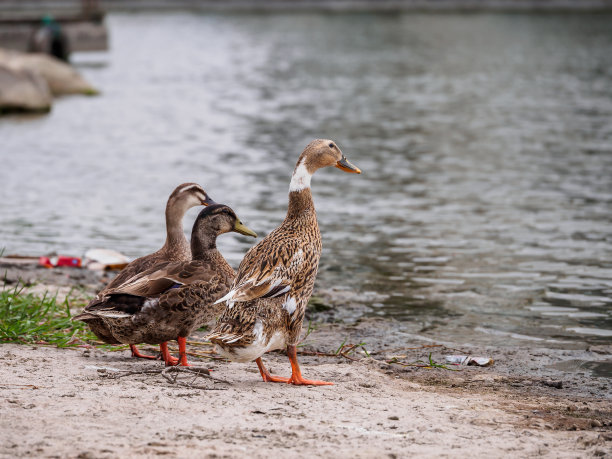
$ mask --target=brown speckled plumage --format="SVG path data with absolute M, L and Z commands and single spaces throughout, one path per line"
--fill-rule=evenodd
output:
M 158 294 L 154 288 L 145 293 L 138 295 L 127 293 L 121 293 L 121 290 L 130 291 L 128 287 L 112 293 L 103 303 L 91 305 L 88 312 L 102 317 L 114 339 L 125 344 L 134 344 L 141 343 L 156 344 L 175 339 L 179 336 L 188 336 L 193 329 L 215 318 L 223 310 L 217 305 L 213 305 L 214 301 L 222 296 L 228 291 L 235 273 L 224 260 L 196 260 L 183 264 L 171 263 L 162 269 L 167 274 L 161 274 L 158 270 L 152 274 L 163 276 L 160 283 L 171 285 L 163 292 Z M 190 279 L 185 279 L 186 284 L 177 288 L 171 288 L 187 271 Z
M 215 343 L 225 347 L 223 343 L 231 341 L 230 349 L 237 349 L 251 345 L 255 338 L 253 331 L 257 320 L 261 321 L 264 335 L 270 339 L 276 331 L 282 332 L 284 344 L 297 344 L 307 303 L 312 293 L 322 247 L 320 234 L 310 188 L 297 192 L 291 192 L 289 199 L 289 212 L 282 224 L 248 252 L 238 268 L 238 275 L 231 289 L 236 292 L 230 301 L 235 303 L 224 311 L 210 338 Z M 294 311 L 290 314 L 283 306 L 288 297 L 294 298 L 296 303 Z M 282 290 L 288 288 L 289 292 L 276 297 Z
M 294 384 L 330 384 L 322 381 L 312 381 L 302 378 L 295 354 L 295 347 L 298 342 L 307 303 L 312 294 L 321 252 L 321 238 L 310 188 L 310 178 L 317 169 L 328 166 L 335 166 L 349 172 L 361 172 L 351 165 L 331 140 L 315 140 L 308 145 L 298 160 L 291 182 L 287 215 L 282 224 L 248 252 L 238 268 L 238 273 L 229 293 L 220 300 L 227 302 L 227 307 L 208 337 L 215 344 L 222 355 L 237 361 L 256 361 L 264 381 L 287 382 Z M 275 377 L 269 374 L 260 359 L 263 353 L 286 346 L 292 365 L 292 378 Z
M 213 203 L 201 186 L 195 183 L 182 183 L 172 192 L 167 201 L 165 213 L 167 237 L 164 246 L 154 253 L 136 259 L 129 263 L 97 296 L 97 300 L 102 300 L 107 293 L 120 286 L 133 277 L 163 262 L 184 262 L 191 259 L 191 252 L 189 244 L 184 235 L 182 220 L 187 210 L 192 207 L 199 205 L 208 205 Z M 96 336 L 103 341 L 110 344 L 120 344 L 113 337 L 103 320 L 91 317 L 87 321 L 89 327 Z
M 216 248 L 216 239 L 218 235 L 231 231 L 239 231 L 241 224 L 232 210 L 225 205 L 212 205 L 202 211 L 194 223 L 191 246 L 194 260 L 186 262 L 164 262 L 130 279 L 122 285 L 106 292 L 103 297 L 92 300 L 79 319 L 87 321 L 93 318 L 102 320 L 113 339 L 121 343 L 130 344 L 143 343 L 156 344 L 189 335 L 193 329 L 215 318 L 224 307 L 213 302 L 227 293 L 236 274 Z

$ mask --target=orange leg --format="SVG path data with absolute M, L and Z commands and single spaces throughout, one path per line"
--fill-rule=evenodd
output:
M 287 383 L 289 382 L 289 378 L 280 377 L 271 375 L 262 362 L 261 358 L 258 358 L 254 361 L 256 362 L 264 382 L 280 382 Z
M 301 374 L 300 368 L 297 361 L 297 353 L 295 344 L 287 347 L 287 353 L 291 363 L 292 370 L 292 374 L 288 381 L 288 383 L 296 385 L 333 385 L 333 383 L 331 382 L 304 379 Z
M 169 351 L 167 346 L 167 342 L 162 342 L 164 343 L 160 343 L 160 349 L 162 356 L 163 359 L 167 367 L 168 366 L 172 366 L 176 365 L 180 361 L 179 360 L 171 355 Z
M 186 337 L 180 337 L 180 335 L 177 339 L 178 344 L 179 348 L 179 364 L 182 366 L 192 366 L 187 363 L 186 348 Z
M 132 357 L 137 358 L 141 358 L 157 360 L 159 358 L 158 356 L 154 356 L 142 354 L 140 352 L 136 346 L 132 344 L 130 344 L 130 346 Z

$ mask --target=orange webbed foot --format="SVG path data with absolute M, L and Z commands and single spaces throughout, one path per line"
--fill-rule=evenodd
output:
M 257 358 L 255 361 L 257 364 L 261 375 L 264 382 L 274 382 L 287 383 L 289 382 L 289 378 L 271 375 L 262 362 L 261 358 Z
M 334 385 L 334 383 L 333 382 L 329 382 L 317 380 L 312 380 L 304 379 L 303 377 L 295 375 L 293 375 L 286 381 L 290 384 L 297 385 L 310 385 L 317 386 L 330 385 Z
M 155 360 L 159 359 L 159 356 L 154 356 L 143 354 L 141 354 L 137 347 L 134 345 L 130 345 L 131 353 L 133 358 L 140 358 L 151 359 Z
M 288 381 L 289 384 L 298 385 L 309 385 L 318 386 L 329 385 L 333 385 L 333 383 L 324 381 L 312 380 L 308 380 L 302 377 L 300 368 L 297 359 L 297 349 L 295 345 L 287 345 L 287 353 L 291 364 L 292 370 L 292 374 Z
M 269 373 L 266 375 L 262 375 L 262 378 L 264 382 L 272 382 L 285 383 L 289 383 L 290 378 L 283 377 L 272 375 Z

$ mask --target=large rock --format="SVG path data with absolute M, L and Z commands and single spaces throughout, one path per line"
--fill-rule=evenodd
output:
M 38 74 L 26 69 L 15 70 L 0 64 L 0 114 L 4 112 L 23 111 L 46 112 L 50 110 L 52 102 L 52 95 L 48 85 L 44 79 Z
M 22 53 L 0 49 L 0 64 L 17 71 L 22 70 L 29 70 L 42 76 L 46 81 L 53 95 L 74 94 L 80 94 L 93 95 L 99 93 L 83 77 L 69 65 L 56 58 L 45 54 L 35 53 Z

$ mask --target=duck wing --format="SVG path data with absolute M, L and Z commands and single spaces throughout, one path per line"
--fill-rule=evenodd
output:
M 145 297 L 127 294 L 110 293 L 102 298 L 95 298 L 87 305 L 84 312 L 73 318 L 78 320 L 85 319 L 89 319 L 97 317 L 118 318 L 123 318 L 130 317 L 142 310 L 148 299 Z
M 169 312 L 179 312 L 187 310 L 206 309 L 214 304 L 215 300 L 224 295 L 229 289 L 232 279 L 211 269 L 209 278 L 205 281 L 196 281 L 180 288 L 170 289 L 158 298 L 159 307 Z M 222 311 L 223 307 L 214 307 L 210 308 L 211 312 L 218 313 Z
M 228 294 L 216 302 L 226 301 L 230 305 L 236 302 L 250 301 L 259 298 L 271 298 L 285 294 L 291 291 L 294 286 L 295 281 L 307 266 L 306 260 L 314 254 L 316 248 L 309 244 L 304 246 L 299 238 L 280 238 L 271 234 L 248 252 L 238 268 L 237 276 Z
M 201 274 L 205 274 L 206 280 L 197 280 L 188 284 L 170 288 L 156 296 L 144 296 L 122 293 L 111 293 L 106 300 L 96 305 L 88 306 L 87 314 L 114 318 L 130 317 L 140 313 L 149 314 L 155 309 L 164 316 L 199 310 L 205 312 L 200 322 L 207 322 L 223 310 L 219 307 L 213 307 L 214 301 L 227 292 L 231 283 L 231 278 L 209 267 L 205 269 L 200 269 Z
M 175 309 L 185 309 L 193 305 L 197 301 L 201 301 L 210 297 L 211 302 L 220 296 L 228 290 L 230 281 L 206 262 L 198 260 L 185 263 L 179 262 L 165 262 L 131 278 L 124 284 L 92 300 L 84 310 L 83 319 L 93 315 L 117 318 L 133 316 L 147 307 L 158 307 Z M 188 294 L 178 287 L 194 285 Z
M 199 260 L 193 260 L 189 262 L 166 262 L 155 266 L 131 278 L 127 282 L 110 292 L 115 294 L 119 293 L 150 297 L 164 293 L 170 289 L 200 281 L 206 281 L 213 277 L 215 272 L 209 265 L 209 263 Z

